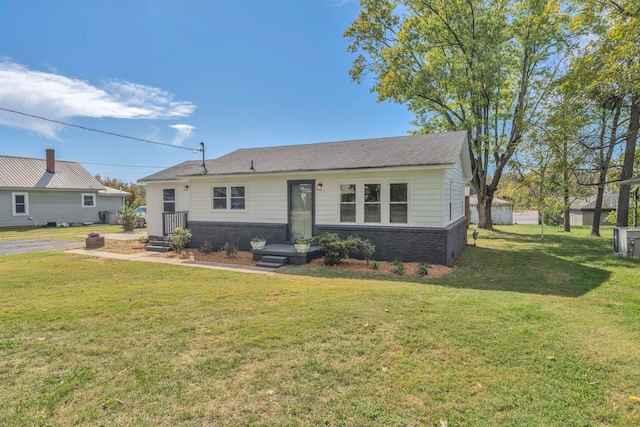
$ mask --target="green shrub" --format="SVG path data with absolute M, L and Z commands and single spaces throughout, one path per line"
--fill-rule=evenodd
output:
M 396 258 L 392 262 L 393 266 L 394 264 L 394 269 L 392 270 L 395 274 L 402 275 L 405 273 L 404 266 L 401 260 Z
M 423 262 L 418 265 L 417 271 L 420 276 L 423 276 L 428 275 L 428 271 L 430 267 L 429 263 Z
M 238 246 L 234 244 L 225 243 L 222 249 L 227 257 L 235 257 L 237 254 L 238 250 Z
M 213 250 L 212 245 L 210 241 L 205 241 L 201 246 L 199 251 L 205 254 L 208 254 L 212 253 Z
M 134 231 L 139 222 L 141 218 L 141 214 L 137 213 L 133 207 L 129 206 L 124 206 L 119 209 L 116 215 L 118 222 L 122 227 L 124 231 Z
M 359 237 L 350 236 L 342 241 L 336 233 L 328 233 L 328 232 L 314 238 L 318 243 L 324 252 L 324 263 L 327 265 L 334 265 L 339 264 L 351 254 L 361 253 L 367 260 L 367 264 L 375 251 L 375 247 L 369 240 L 363 240 Z
M 171 245 L 172 250 L 179 253 L 185 248 L 191 239 L 192 235 L 191 231 L 188 229 L 183 229 L 178 227 L 174 230 L 174 234 L 170 235 L 168 239 Z

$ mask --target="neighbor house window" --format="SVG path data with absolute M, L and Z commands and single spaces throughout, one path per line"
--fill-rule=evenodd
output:
M 29 204 L 28 193 L 12 193 L 13 216 L 17 216 L 28 215 L 29 213 Z
M 390 184 L 390 223 L 407 223 L 408 209 L 408 187 L 406 183 L 398 183 L 396 184 Z
M 356 222 L 356 184 L 340 184 L 340 222 Z
M 82 207 L 88 208 L 97 206 L 96 205 L 95 196 L 95 194 L 82 193 Z
M 228 209 L 235 210 L 245 210 L 246 206 L 246 201 L 245 186 L 233 186 L 225 187 L 219 186 L 221 187 L 213 187 L 213 210 L 224 210 Z
M 364 184 L 364 223 L 381 223 L 381 184 Z
M 175 212 L 175 189 L 163 189 L 163 212 Z

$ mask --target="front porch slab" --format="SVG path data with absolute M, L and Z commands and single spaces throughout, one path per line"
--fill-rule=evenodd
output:
M 269 244 L 260 250 L 251 250 L 254 261 L 261 261 L 263 256 L 276 256 L 287 257 L 289 260 L 289 264 L 298 265 L 304 265 L 312 260 L 323 256 L 323 253 L 319 246 L 312 244 L 308 252 L 302 253 L 297 252 L 293 244 Z

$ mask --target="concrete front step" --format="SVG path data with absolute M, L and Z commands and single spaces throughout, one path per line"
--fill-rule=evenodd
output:
M 289 260 L 288 261 L 288 257 L 278 256 L 267 255 L 262 257 L 262 259 L 256 265 L 261 267 L 274 268 L 278 268 L 287 264 Z

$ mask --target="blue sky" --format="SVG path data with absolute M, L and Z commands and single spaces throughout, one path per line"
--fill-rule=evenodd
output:
M 359 13 L 357 0 L 260 0 L 208 1 L 114 0 L 102 2 L 82 0 L 49 1 L 3 0 L 0 6 L 0 103 L 0 107 L 83 126 L 173 145 L 169 147 L 114 137 L 0 111 L 0 154 L 44 158 L 46 148 L 56 149 L 56 159 L 79 161 L 89 172 L 130 182 L 183 161 L 201 159 L 201 154 L 184 148 L 198 148 L 201 141 L 207 145 L 206 158 L 214 158 L 240 148 L 310 143 L 403 135 L 410 129 L 411 114 L 401 105 L 376 102 L 376 95 L 369 92 L 370 84 L 356 85 L 347 74 L 355 55 L 346 52 L 349 41 L 341 35 Z

